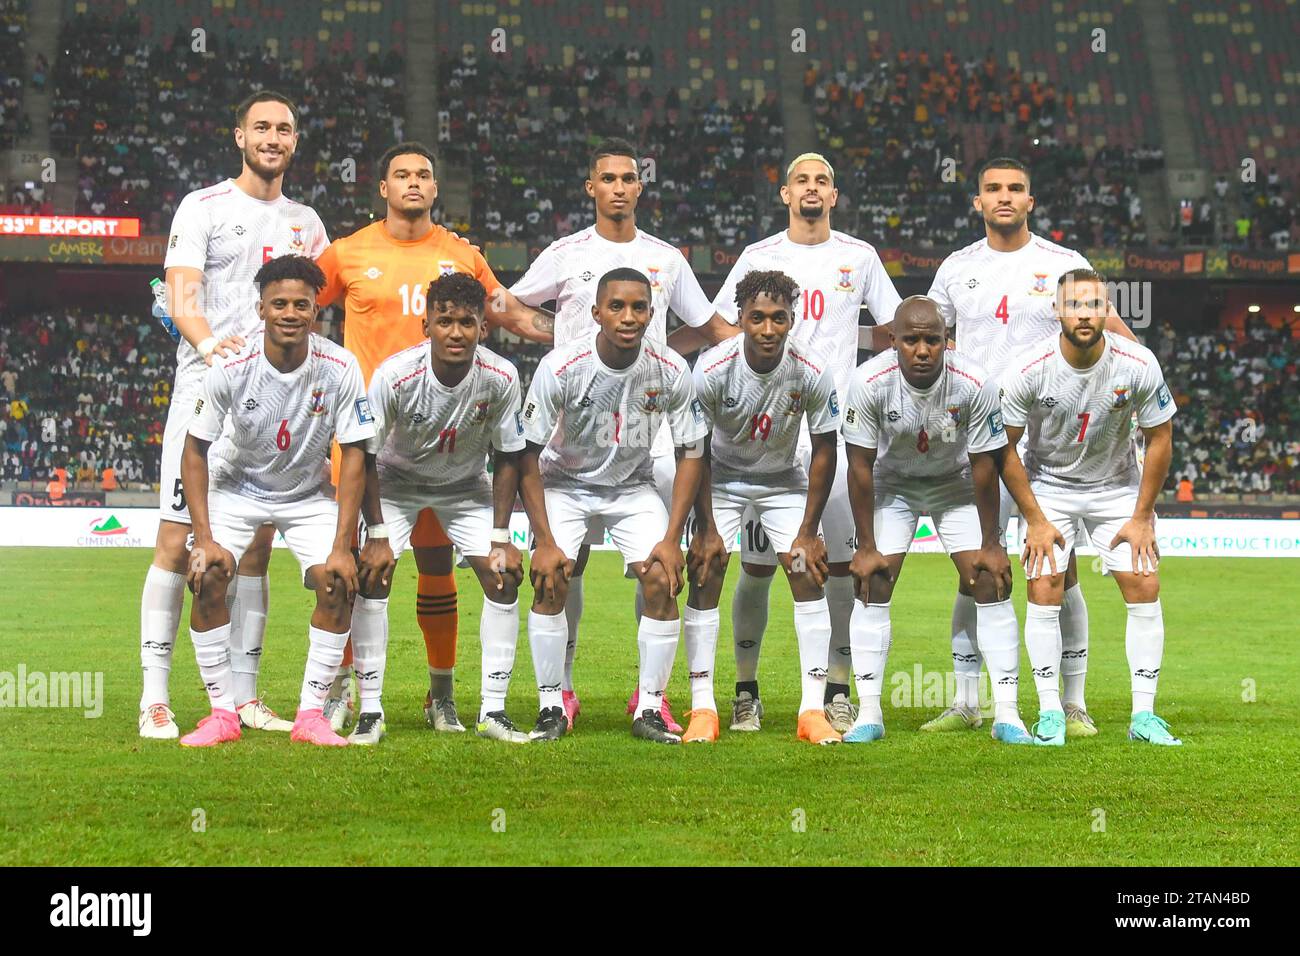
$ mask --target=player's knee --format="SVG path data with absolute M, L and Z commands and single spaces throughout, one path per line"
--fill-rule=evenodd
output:
M 186 573 L 188 569 L 189 553 L 187 546 L 190 527 L 173 522 L 164 521 L 159 523 L 159 529 L 156 539 L 153 563 L 158 567 L 178 573 Z
M 324 625 L 327 629 L 344 630 L 350 620 L 351 604 L 344 589 L 339 585 L 331 591 L 321 587 L 316 592 L 316 604 L 317 614 L 328 619 L 328 624 Z
M 671 587 L 668 573 L 662 564 L 654 563 L 640 577 L 644 599 L 647 607 L 656 606 L 661 606 L 672 600 Z
M 995 603 L 1010 597 L 1010 591 L 1000 597 L 996 580 L 990 574 L 980 574 L 971 588 L 972 595 L 978 604 L 986 604 Z
M 744 571 L 752 577 L 761 578 L 770 578 L 775 574 L 776 566 L 772 565 L 759 564 L 748 562 L 742 562 L 742 567 Z
M 213 567 L 208 567 L 203 573 L 199 591 L 194 600 L 205 611 L 214 609 L 224 604 L 227 596 L 228 590 L 232 583 L 223 570 Z
M 1142 603 L 1153 603 L 1159 599 L 1160 591 L 1159 579 L 1155 574 L 1148 576 L 1137 575 L 1133 577 L 1124 595 L 1126 602 L 1131 604 Z

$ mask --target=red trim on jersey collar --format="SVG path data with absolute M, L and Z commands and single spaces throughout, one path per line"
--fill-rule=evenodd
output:
M 945 363 L 948 370 L 955 374 L 965 377 L 975 383 L 978 387 L 982 387 L 983 383 L 965 371 L 953 366 L 949 363 Z
M 813 369 L 816 373 L 820 374 L 822 373 L 822 369 L 797 352 L 792 346 L 788 350 L 788 354 L 792 357 Z
M 206 196 L 201 197 L 198 201 L 203 202 L 213 198 L 228 194 L 236 187 L 231 186 L 220 192 L 212 193 Z
M 223 365 L 223 369 L 230 369 L 260 355 L 261 354 L 260 350 L 255 350 L 248 355 L 234 360 Z
M 507 382 L 511 382 L 513 378 L 509 373 L 497 367 L 484 362 L 476 354 L 475 361 L 475 365 L 482 368 L 495 372 L 505 378 Z
M 715 369 L 735 359 L 740 353 L 738 349 L 733 349 L 732 352 L 703 370 L 706 375 Z
M 568 367 L 578 361 L 591 355 L 593 350 L 589 349 L 573 357 L 558 368 L 555 373 L 557 376 L 562 374 Z
M 1053 349 L 1028 364 L 1021 369 L 1021 373 L 1026 372 L 1035 365 L 1050 358 L 1057 353 L 1054 347 Z
M 899 366 L 896 364 L 890 366 L 866 379 L 866 384 L 867 384 L 887 374 L 898 370 Z
M 418 375 L 424 374 L 428 367 L 427 365 L 420 365 L 420 366 L 392 384 L 393 391 L 398 390 L 403 384 Z
M 1145 360 L 1138 356 L 1124 351 L 1118 348 L 1112 343 L 1110 346 L 1110 350 L 1114 353 L 1121 356 L 1132 359 L 1144 366 L 1148 364 Z
M 321 351 L 314 350 L 311 352 L 312 356 L 334 362 L 339 365 L 346 368 L 348 363 L 341 359 Z
M 644 351 L 652 357 L 662 362 L 675 372 L 680 371 L 679 366 L 671 361 L 655 352 L 649 345 L 645 345 Z

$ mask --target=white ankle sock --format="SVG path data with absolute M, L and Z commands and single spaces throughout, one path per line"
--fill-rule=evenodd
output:
M 303 681 L 300 690 L 299 710 L 318 710 L 322 709 L 343 659 L 344 649 L 350 635 L 349 630 L 342 633 L 331 632 L 309 625 L 309 646 Z
M 801 684 L 801 699 L 799 710 L 801 714 L 809 710 L 822 710 L 825 705 L 825 694 L 832 632 L 830 611 L 826 598 L 810 601 L 793 603 L 794 623 L 800 662 Z
M 682 610 L 683 635 L 686 646 L 693 711 L 700 709 L 718 711 L 714 691 L 714 672 L 717 640 L 720 628 L 720 615 L 718 609 L 695 609 L 688 604 Z
M 678 619 L 662 621 L 643 616 L 638 626 L 639 672 L 640 699 L 632 718 L 640 717 L 640 712 L 648 709 L 657 711 L 661 707 L 663 695 L 669 680 L 678 642 L 681 624 Z
M 1085 688 L 1088 661 L 1089 627 L 1088 609 L 1080 586 L 1077 584 L 1065 591 L 1060 618 L 1062 645 L 1061 669 L 1064 701 L 1086 711 Z
M 1014 608 L 1010 600 L 977 605 L 977 643 L 990 675 L 995 708 L 994 721 L 1001 723 L 1011 723 L 1023 728 L 1018 708 L 1019 632 Z
M 1041 605 L 1029 602 L 1026 609 L 1025 642 L 1032 668 L 1041 711 L 1061 711 L 1062 707 L 1059 686 L 1062 647 L 1059 620 L 1061 608 L 1055 605 Z
M 268 612 L 269 594 L 268 576 L 253 577 L 237 574 L 230 589 L 231 647 L 231 666 L 234 677 L 234 695 L 238 707 L 256 698 L 258 678 Z
M 213 710 L 235 711 L 232 687 L 232 673 L 230 668 L 229 645 L 230 625 L 228 624 L 200 632 L 191 628 L 190 633 L 200 674 L 203 681 Z
M 141 661 L 143 684 L 140 706 L 141 711 L 156 703 L 169 704 L 168 679 L 184 600 L 185 578 L 183 574 L 165 570 L 151 564 L 147 572 L 141 599 Z
M 883 713 L 881 699 L 885 668 L 892 639 L 889 603 L 864 605 L 860 602 L 855 602 L 850 623 L 853 669 L 859 700 L 859 714 L 856 724 L 883 724 Z
M 554 615 L 545 615 L 531 609 L 528 616 L 528 629 L 530 648 L 538 689 L 540 709 L 562 706 L 562 692 L 561 685 L 565 646 L 568 636 L 568 629 L 564 611 Z
M 507 605 L 494 602 L 485 597 L 481 616 L 480 633 L 482 649 L 480 721 L 485 720 L 488 713 L 504 710 L 516 655 L 519 620 L 518 602 Z
M 1163 653 L 1164 631 L 1161 603 L 1157 600 L 1151 603 L 1127 604 L 1126 651 L 1131 674 L 1132 698 L 1132 712 L 1154 711 L 1154 702 Z
M 388 639 L 388 598 L 374 599 L 358 597 L 354 605 L 352 620 L 353 668 L 360 699 L 359 713 L 383 713 L 382 696 Z
M 976 603 L 973 596 L 958 592 L 954 601 L 951 625 L 951 646 L 956 686 L 955 705 L 976 709 L 980 707 L 979 694 L 979 680 L 982 662 L 976 639 L 977 627 Z

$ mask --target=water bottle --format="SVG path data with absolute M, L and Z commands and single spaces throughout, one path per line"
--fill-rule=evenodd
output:
M 167 312 L 166 290 L 163 281 L 154 277 L 150 282 L 150 286 L 153 293 L 154 302 L 151 310 L 153 315 L 160 323 L 166 332 L 174 341 L 179 342 L 182 335 Z

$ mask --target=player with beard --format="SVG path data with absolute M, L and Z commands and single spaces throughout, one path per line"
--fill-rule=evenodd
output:
M 801 291 L 790 336 L 792 343 L 823 353 L 830 362 L 839 395 L 846 395 L 857 361 L 860 310 L 865 305 L 878 325 L 888 325 L 901 301 L 875 249 L 867 243 L 831 228 L 830 215 L 838 200 L 833 169 L 823 156 L 808 152 L 792 160 L 779 195 L 789 210 L 787 230 L 744 248 L 714 301 L 715 321 L 724 317 L 730 323 L 736 322 L 735 290 L 742 277 L 753 271 L 779 271 L 792 278 Z M 851 728 L 857 713 L 849 701 L 850 663 L 849 621 L 854 601 L 854 584 L 848 566 L 855 550 L 853 514 L 848 499 L 845 455 L 841 438 L 834 483 L 821 521 L 831 569 L 825 587 L 832 629 L 825 697 L 826 717 L 837 732 L 844 733 Z M 758 660 L 767 619 L 768 593 L 778 560 L 752 511 L 746 511 L 742 543 L 742 565 L 731 608 L 737 673 L 731 730 L 759 731 L 762 713 L 758 682 Z M 675 332 L 669 343 L 680 351 L 692 351 L 700 344 L 692 329 Z M 810 461 L 811 442 L 805 427 L 798 454 L 806 469 Z M 736 335 L 738 327 L 732 323 L 726 331 Z
M 215 358 L 226 359 L 239 352 L 259 322 L 256 307 L 259 298 L 254 276 L 266 261 L 285 254 L 318 258 L 329 243 L 324 226 L 314 210 L 283 195 L 282 184 L 298 142 L 298 111 L 288 97 L 263 90 L 244 99 L 235 109 L 234 139 L 243 159 L 240 176 L 188 193 L 177 208 L 172 224 L 165 259 L 168 311 L 182 337 L 177 349 L 177 369 L 162 443 L 160 519 L 153 560 L 146 577 L 141 603 L 141 658 L 143 681 L 139 722 L 140 737 L 175 739 L 179 732 L 169 705 L 168 681 L 189 563 L 187 540 L 192 530 L 180 465 L 186 433 L 206 373 Z M 288 732 L 292 724 L 279 718 L 259 699 L 256 688 L 268 603 L 267 567 L 274 529 L 266 525 L 256 532 L 241 560 L 232 592 L 230 647 L 234 702 L 241 726 Z
M 1091 268 L 1085 256 L 1031 233 L 1027 220 L 1034 207 L 1029 169 L 1018 160 L 1004 157 L 987 161 L 979 171 L 973 206 L 984 220 L 986 237 L 948 256 L 938 270 L 927 296 L 938 304 L 961 352 L 979 362 L 995 380 L 1003 375 L 1012 354 L 1060 330 L 1052 307 L 1057 278 L 1072 268 Z M 976 644 L 975 601 L 968 586 L 960 579 L 952 616 L 951 640 L 957 691 L 953 705 L 921 728 L 928 731 L 952 731 L 980 727 L 978 689 L 981 660 Z M 1065 713 L 1070 736 L 1089 736 L 1097 732 L 1087 711 L 1084 695 L 1088 641 L 1087 608 L 1078 582 L 1077 561 L 1071 552 L 1060 624 L 1064 650 Z M 1105 323 L 1108 331 L 1131 340 L 1136 338 L 1112 308 Z M 1011 496 L 1002 489 L 999 523 L 1005 533 L 1011 509 Z

